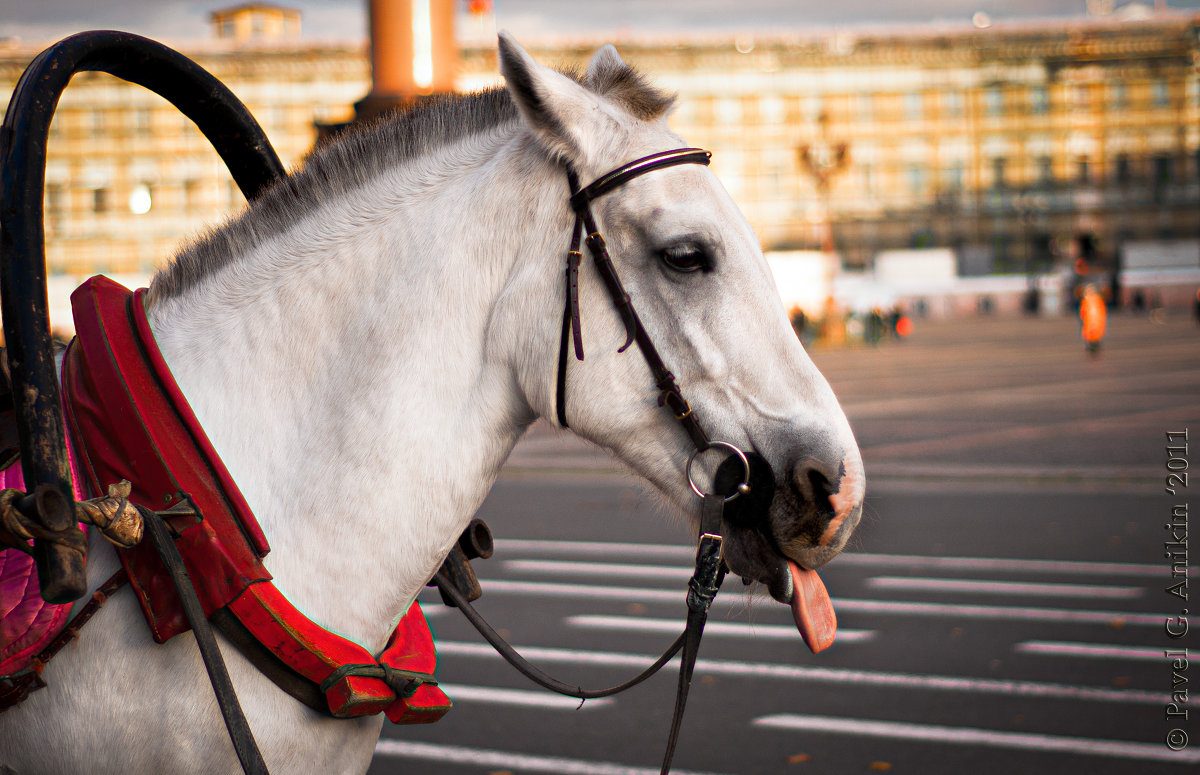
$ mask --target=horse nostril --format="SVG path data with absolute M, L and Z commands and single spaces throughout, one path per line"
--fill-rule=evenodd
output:
M 833 483 L 818 462 L 811 460 L 801 462 L 796 466 L 790 479 L 791 488 L 799 501 L 814 508 L 822 515 L 831 515 L 835 509 L 830 499 L 837 490 L 836 482 L 840 477 L 835 476 Z
M 819 509 L 823 511 L 827 509 L 832 512 L 833 509 L 830 500 L 833 490 L 827 477 L 821 472 L 814 469 L 810 469 L 807 474 L 811 490 L 811 502 Z

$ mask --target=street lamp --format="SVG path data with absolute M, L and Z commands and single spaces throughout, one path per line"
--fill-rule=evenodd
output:
M 818 194 L 821 210 L 821 250 L 827 257 L 827 297 L 825 302 L 823 335 L 826 341 L 837 343 L 844 339 L 843 330 L 837 318 L 837 306 L 833 291 L 837 264 L 833 231 L 833 223 L 830 192 L 833 178 L 849 167 L 850 157 L 847 142 L 830 142 L 828 129 L 829 119 L 827 111 L 822 110 L 817 119 L 819 129 L 818 136 L 813 142 L 799 147 L 798 154 L 803 168 L 813 181 Z

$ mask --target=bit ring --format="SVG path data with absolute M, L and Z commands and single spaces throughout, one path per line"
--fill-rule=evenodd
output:
M 724 502 L 729 502 L 749 492 L 750 466 L 746 454 L 738 447 L 730 443 L 722 441 L 710 441 L 706 445 L 695 450 L 689 457 L 687 461 L 685 471 L 689 486 L 701 498 L 707 497 L 708 494 L 704 493 L 695 482 L 692 473 L 692 468 L 697 457 L 707 451 L 718 447 L 726 449 L 736 455 L 743 465 L 743 476 L 742 481 L 733 494 L 724 498 Z

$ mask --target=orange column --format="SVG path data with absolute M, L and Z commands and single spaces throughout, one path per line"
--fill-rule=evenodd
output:
M 420 95 L 453 91 L 458 64 L 458 53 L 454 30 L 455 0 L 369 0 L 369 14 L 373 87 L 368 99 L 372 101 L 406 101 Z

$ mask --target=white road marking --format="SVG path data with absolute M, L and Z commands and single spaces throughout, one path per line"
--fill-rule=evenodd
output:
M 470 685 L 451 684 L 439 682 L 439 686 L 455 703 L 459 701 L 543 708 L 547 709 L 584 710 L 612 704 L 614 700 L 607 698 L 592 699 L 582 703 L 577 699 L 541 690 L 520 690 Z
M 1161 626 L 1165 615 L 1101 610 L 975 605 L 839 598 L 833 598 L 836 611 L 897 615 L 941 617 L 956 619 L 990 619 L 1102 624 Z M 485 579 L 482 584 L 488 593 L 571 598 L 619 600 L 625 602 L 660 603 L 682 603 L 685 595 L 681 590 L 521 581 L 497 579 Z M 747 608 L 750 604 L 745 595 L 726 595 L 715 598 L 714 605 L 729 608 Z
M 1164 654 L 1164 648 L 1069 642 L 1044 641 L 1032 640 L 1014 645 L 1014 651 L 1041 655 L 1092 658 L 1104 658 L 1151 661 L 1170 661 Z
M 946 591 L 1001 595 L 1006 594 L 1032 596 L 1116 599 L 1132 599 L 1144 596 L 1144 587 L 1071 584 L 913 577 L 881 576 L 868 579 L 868 586 L 882 589 Z M 539 575 L 582 576 L 597 576 L 607 578 L 638 578 L 686 581 L 693 571 L 689 567 L 622 563 L 603 563 L 556 560 L 516 559 L 503 562 L 504 569 L 512 572 Z
M 769 728 L 900 739 L 1049 752 L 1060 752 L 1103 757 L 1164 761 L 1182 764 L 1200 762 L 1200 749 L 1173 751 L 1160 742 L 1152 743 L 1130 742 L 1002 731 L 965 727 L 954 727 L 809 715 L 777 714 L 756 718 L 752 724 Z
M 445 763 L 563 775 L 658 775 L 660 767 L 638 767 L 614 763 L 519 753 L 459 746 L 413 742 L 387 738 L 378 740 L 375 751 L 377 756 L 417 759 Z M 676 775 L 717 775 L 712 773 L 672 769 Z
M 898 590 L 927 590 L 943 592 L 961 592 L 997 595 L 1118 599 L 1138 598 L 1144 595 L 1144 588 L 1138 587 L 1052 583 L 1036 583 L 1005 581 L 992 581 L 939 578 L 882 576 L 869 579 L 868 585 L 875 588 Z
M 725 675 L 776 680 L 782 679 L 842 684 L 859 684 L 911 689 L 1050 698 L 1066 698 L 1071 700 L 1158 705 L 1170 700 L 1167 693 L 1130 689 L 1117 689 L 1028 681 L 989 679 L 885 672 L 842 668 L 829 668 L 728 660 L 698 659 L 695 669 L 700 674 Z M 560 663 L 577 666 L 644 668 L 656 659 L 657 655 L 556 648 L 517 646 L 517 650 L 530 661 Z M 439 654 L 472 658 L 501 659 L 489 644 L 439 640 L 437 647 Z
M 580 628 L 650 632 L 679 633 L 682 628 L 680 620 L 636 617 L 593 615 L 577 615 L 566 618 L 567 624 Z M 704 628 L 704 636 L 737 637 L 752 639 L 775 639 L 795 641 L 799 635 L 795 626 L 754 624 L 750 623 L 709 621 Z M 836 642 L 840 644 L 868 641 L 875 637 L 875 631 L 838 628 Z
M 1126 576 L 1159 576 L 1162 567 L 1151 564 L 952 556 L 944 557 L 879 553 L 844 552 L 832 561 L 833 566 L 900 567 L 923 569 L 1064 574 L 1069 575 Z M 596 556 L 653 558 L 689 562 L 694 558 L 695 548 L 687 545 L 529 539 L 507 539 L 495 540 L 497 550 L 503 555 L 522 552 L 560 556 Z M 1200 574 L 1200 566 L 1190 566 L 1189 570 Z
M 503 561 L 504 569 L 514 572 L 547 575 L 623 577 L 636 577 L 687 581 L 693 572 L 693 568 L 681 566 L 646 565 L 623 563 L 604 563 L 552 560 L 515 559 Z

